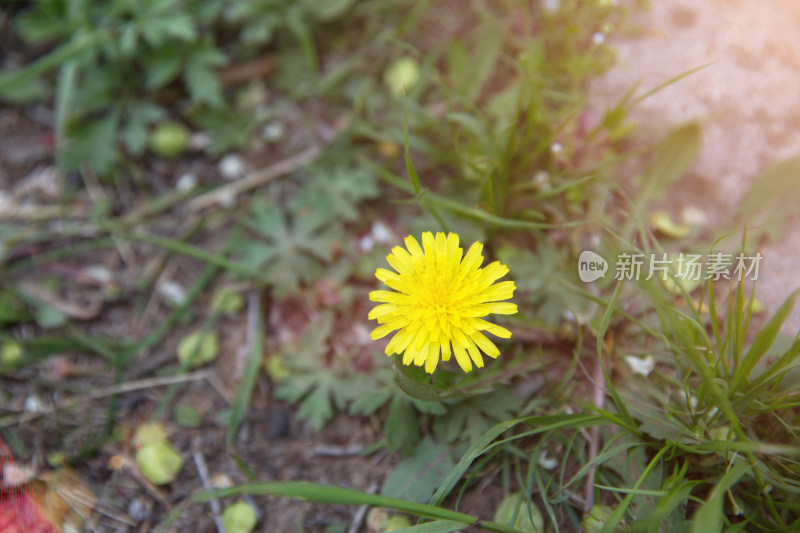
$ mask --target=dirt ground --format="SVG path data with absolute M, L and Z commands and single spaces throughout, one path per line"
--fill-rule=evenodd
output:
M 701 150 L 688 175 L 669 192 L 666 206 L 678 220 L 686 207 L 697 207 L 706 213 L 709 229 L 726 227 L 733 223 L 733 212 L 758 174 L 773 163 L 800 153 L 800 111 L 796 89 L 800 84 L 800 54 L 797 37 L 800 26 L 800 3 L 792 0 L 772 0 L 768 2 L 749 2 L 742 0 L 654 0 L 650 10 L 636 15 L 633 22 L 641 30 L 634 35 L 611 35 L 609 41 L 617 51 L 619 63 L 591 87 L 600 110 L 617 101 L 635 83 L 640 80 L 642 93 L 686 71 L 704 65 L 708 66 L 644 100 L 632 110 L 632 119 L 643 133 L 661 137 L 669 126 L 692 120 L 700 120 L 703 134 Z M 800 246 L 800 217 L 794 217 L 779 241 L 759 244 L 759 250 L 763 257 L 758 278 L 758 299 L 764 303 L 768 313 L 777 309 L 791 291 L 800 288 L 800 277 L 796 275 Z M 794 336 L 800 328 L 800 308 L 796 308 L 783 327 L 783 333 Z

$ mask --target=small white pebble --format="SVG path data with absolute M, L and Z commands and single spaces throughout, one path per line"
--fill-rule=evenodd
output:
M 603 44 L 605 40 L 605 36 L 601 33 L 599 32 L 595 32 L 592 37 L 592 41 L 595 45 L 599 45 Z
M 280 140 L 284 137 L 286 129 L 283 123 L 278 121 L 271 121 L 264 126 L 261 133 L 262 138 L 268 142 L 276 142 Z
M 88 277 L 97 282 L 102 284 L 106 284 L 111 282 L 113 278 L 111 271 L 107 267 L 99 265 L 92 265 L 84 268 L 84 274 Z
M 375 242 L 374 238 L 370 235 L 363 236 L 358 242 L 358 246 L 360 251 L 365 253 L 371 251 L 374 247 Z
M 560 7 L 560 0 L 542 0 L 541 5 L 544 12 L 552 14 L 558 11 Z
M 370 335 L 370 330 L 362 324 L 359 323 L 354 326 L 354 330 L 355 338 L 357 343 L 363 345 L 371 344 L 373 342 Z
M 538 170 L 534 175 L 532 179 L 534 185 L 535 185 L 541 190 L 551 190 L 552 186 L 549 172 L 542 170 Z
M 377 221 L 372 224 L 371 230 L 372 236 L 376 242 L 383 244 L 389 243 L 393 238 L 393 234 L 390 228 L 386 225 L 379 221 Z
M 221 159 L 218 165 L 218 169 L 222 177 L 227 180 L 234 180 L 240 178 L 245 172 L 245 165 L 242 159 L 237 154 L 228 154 Z
M 624 358 L 634 374 L 645 376 L 647 376 L 652 372 L 655 367 L 656 362 L 653 356 L 649 355 L 644 358 L 641 358 L 637 356 L 628 355 Z
M 168 303 L 174 305 L 180 305 L 184 303 L 187 297 L 185 289 L 181 285 L 174 281 L 167 281 L 160 284 L 158 288 L 159 295 Z
M 28 396 L 25 400 L 23 408 L 25 412 L 31 412 L 40 413 L 44 412 L 44 405 L 41 399 L 37 396 L 32 394 Z
M 554 458 L 548 458 L 546 449 L 539 455 L 538 459 L 537 464 L 546 470 L 552 470 L 557 467 L 559 463 L 558 459 Z
M 562 152 L 563 150 L 563 144 L 559 142 L 553 142 L 550 147 L 553 154 L 558 154 Z
M 700 208 L 696 206 L 685 206 L 682 211 L 681 215 L 684 223 L 696 227 L 701 227 L 706 225 L 708 218 L 705 212 Z
M 193 190 L 197 185 L 197 180 L 196 176 L 192 173 L 185 173 L 180 176 L 175 185 L 175 189 L 180 192 L 187 192 Z

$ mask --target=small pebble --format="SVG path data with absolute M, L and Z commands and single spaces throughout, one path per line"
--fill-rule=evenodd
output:
M 546 449 L 539 455 L 537 464 L 546 470 L 552 470 L 557 467 L 559 463 L 558 459 L 554 458 L 548 458 Z
M 44 412 L 44 405 L 42 401 L 38 396 L 34 395 L 29 395 L 26 399 L 24 403 L 24 410 L 27 412 L 32 412 L 39 413 Z
M 264 126 L 261 133 L 262 138 L 268 142 L 276 142 L 280 140 L 284 137 L 286 129 L 283 123 L 276 121 L 271 121 Z
M 187 192 L 193 190 L 197 185 L 197 179 L 195 175 L 191 173 L 185 173 L 180 176 L 175 185 L 175 189 L 180 192 Z
M 358 242 L 358 246 L 360 251 L 365 253 L 371 251 L 374 247 L 375 242 L 374 238 L 370 235 L 363 236 Z
M 158 288 L 159 294 L 167 303 L 174 305 L 181 305 L 185 302 L 187 297 L 185 289 L 179 284 L 173 281 L 167 281 L 160 284 Z
M 560 7 L 560 0 L 542 0 L 541 5 L 542 9 L 547 13 L 551 14 L 557 12 Z
M 228 154 L 221 159 L 218 165 L 218 169 L 222 177 L 227 180 L 234 180 L 243 176 L 246 170 L 243 160 L 237 154 Z
M 150 501 L 144 498 L 138 497 L 129 502 L 127 509 L 128 514 L 134 521 L 142 522 L 150 518 L 152 511 L 152 505 Z
M 113 280 L 113 276 L 111 272 L 107 267 L 100 265 L 92 265 L 84 268 L 84 274 L 88 277 L 97 282 L 101 284 L 108 284 Z
M 592 41 L 595 45 L 599 45 L 603 44 L 605 40 L 605 36 L 601 33 L 597 32 L 598 33 L 594 33 L 592 37 Z
M 390 243 L 393 237 L 393 234 L 390 228 L 385 224 L 379 221 L 377 221 L 372 224 L 371 230 L 372 236 L 376 242 L 383 244 Z
M 648 376 L 653 370 L 656 364 L 655 360 L 651 354 L 643 358 L 631 355 L 628 355 L 624 358 L 634 374 L 645 376 Z
M 553 142 L 550 147 L 553 154 L 558 154 L 562 152 L 563 150 L 563 144 L 559 142 Z

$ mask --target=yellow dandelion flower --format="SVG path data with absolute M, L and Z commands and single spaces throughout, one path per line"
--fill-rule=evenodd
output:
M 382 303 L 369 312 L 369 319 L 376 319 L 380 325 L 371 333 L 372 339 L 379 339 L 398 329 L 384 351 L 388 355 L 403 353 L 403 365 L 425 366 L 426 372 L 433 373 L 440 359 L 448 361 L 452 353 L 465 373 L 471 371 L 473 362 L 479 368 L 484 366 L 481 351 L 494 359 L 500 354 L 498 347 L 481 332 L 486 331 L 498 337 L 509 338 L 511 334 L 507 329 L 481 319 L 490 313 L 513 314 L 517 312 L 516 304 L 500 301 L 511 298 L 516 287 L 513 281 L 494 282 L 508 273 L 508 268 L 496 261 L 481 269 L 483 244 L 475 242 L 464 256 L 456 234 L 424 232 L 422 236 L 422 248 L 414 237 L 408 236 L 405 240 L 407 250 L 397 245 L 386 259 L 396 272 L 381 268 L 376 270 L 376 277 L 396 292 L 385 290 L 370 291 L 369 300 Z

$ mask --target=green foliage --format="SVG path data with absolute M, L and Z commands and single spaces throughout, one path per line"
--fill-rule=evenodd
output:
M 430 438 L 425 438 L 419 444 L 414 453 L 406 458 L 397 465 L 387 477 L 381 490 L 381 495 L 398 498 L 419 503 L 425 503 L 443 480 L 447 473 L 453 466 L 453 462 L 450 456 L 450 450 L 447 444 L 435 441 Z
M 796 212 L 798 201 L 796 189 L 793 185 L 795 179 L 800 171 L 800 156 L 795 156 L 773 165 L 760 174 L 751 185 L 738 208 L 739 216 L 748 226 L 756 227 L 772 240 L 776 240 L 780 237 L 789 217 Z
M 235 252 L 243 266 L 253 273 L 264 271 L 279 297 L 296 293 L 303 282 L 307 284 L 319 278 L 324 271 L 322 266 L 333 259 L 333 246 L 341 238 L 341 228 L 336 225 L 328 225 L 326 216 L 321 212 L 310 210 L 299 212 L 286 212 L 279 206 L 263 198 L 254 199 L 251 215 L 246 224 L 258 238 L 243 240 L 236 248 Z
M 299 39 L 309 63 L 316 64 L 314 45 L 310 37 L 318 22 L 331 21 L 343 15 L 351 6 L 352 0 L 287 2 L 270 0 L 223 2 L 219 0 L 199 3 L 180 0 L 149 0 L 141 3 L 128 0 L 70 2 L 63 0 L 43 0 L 23 9 L 14 19 L 15 29 L 27 44 L 51 46 L 49 54 L 15 72 L 5 73 L 0 77 L 0 99 L 13 102 L 52 101 L 56 116 L 58 160 L 62 168 L 72 170 L 88 163 L 99 175 L 111 175 L 125 153 L 139 157 L 147 146 L 148 130 L 168 114 L 157 102 L 169 86 L 179 86 L 186 92 L 182 107 L 188 108 L 197 123 L 212 130 L 214 153 L 241 146 L 248 140 L 247 131 L 253 128 L 232 127 L 232 123 L 246 123 L 254 117 L 235 113 L 229 105 L 217 69 L 269 43 L 275 34 L 287 32 Z M 47 79 L 56 75 L 55 92 L 49 92 Z M 225 34 L 231 31 L 240 38 L 231 44 Z

